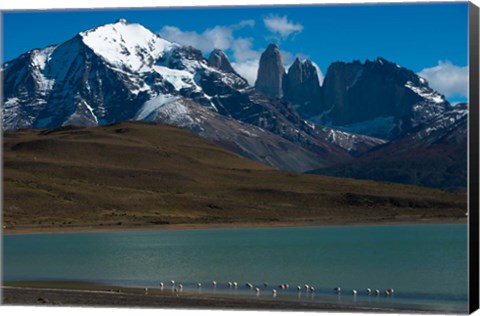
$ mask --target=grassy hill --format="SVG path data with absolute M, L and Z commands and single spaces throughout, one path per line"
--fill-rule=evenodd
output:
M 103 127 L 85 128 L 63 128 L 55 130 L 23 130 L 4 133 L 4 224 L 9 229 L 67 227 L 156 227 L 171 224 L 215 224 L 352 223 L 369 223 L 426 220 L 456 220 L 464 218 L 467 209 L 466 194 L 413 186 L 303 174 L 296 174 L 275 170 L 227 151 L 210 142 L 179 128 L 135 122 L 128 122 Z

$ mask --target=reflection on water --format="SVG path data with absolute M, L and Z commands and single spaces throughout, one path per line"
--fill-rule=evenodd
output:
M 251 298 L 309 302 L 322 302 L 360 306 L 426 306 L 433 310 L 450 311 L 465 311 L 467 303 L 467 225 L 400 225 L 394 226 L 322 227 L 177 230 L 55 234 L 23 235 L 10 235 L 4 237 L 4 280 L 70 280 L 102 282 L 115 285 L 158 288 L 161 280 L 168 289 L 171 278 L 184 285 L 183 293 L 247 296 Z M 366 288 L 382 290 L 380 296 L 366 294 Z M 394 296 L 384 296 L 386 288 L 395 288 Z M 305 292 L 305 283 L 315 287 L 314 293 Z M 341 286 L 342 292 L 338 295 L 332 290 Z M 288 289 L 277 288 L 281 284 L 290 284 Z M 237 288 L 231 288 L 228 283 L 238 282 Z M 248 281 L 253 285 L 252 289 L 244 287 Z M 213 280 L 217 280 L 217 288 L 211 286 Z M 278 293 L 274 299 L 272 292 L 273 288 Z M 353 289 L 359 291 L 356 296 L 351 294 Z M 258 294 L 254 291 L 257 287 L 261 290 Z M 270 283 L 266 290 L 264 282 Z M 298 293 L 297 286 L 303 290 Z

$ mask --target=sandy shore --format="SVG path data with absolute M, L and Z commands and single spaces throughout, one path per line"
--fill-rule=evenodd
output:
M 120 227 L 116 225 L 109 226 L 105 225 L 50 226 L 31 226 L 9 227 L 3 228 L 2 233 L 6 235 L 13 234 L 61 233 L 70 232 L 91 232 L 114 231 L 176 230 L 179 229 L 204 229 L 227 228 L 240 228 L 301 227 L 341 226 L 362 226 L 385 225 L 403 225 L 426 224 L 468 224 L 467 217 L 457 218 L 415 218 L 405 217 L 407 218 L 385 219 L 379 219 L 375 221 L 368 221 L 354 220 L 350 221 L 344 220 L 310 220 L 267 222 L 250 222 L 218 223 L 171 224 L 163 225 L 145 225 L 141 226 L 135 225 L 123 225 Z
M 182 293 L 178 294 L 169 290 L 151 289 L 145 294 L 144 289 L 115 287 L 90 283 L 62 282 L 12 282 L 2 285 L 2 304 L 9 305 L 36 305 L 118 307 L 162 308 L 219 309 L 254 310 L 310 311 L 343 311 L 348 312 L 357 311 L 389 313 L 399 312 L 420 313 L 430 312 L 426 310 L 422 310 L 381 308 L 329 303 L 312 303 L 300 301 L 287 301 L 258 297 L 236 297 L 221 295 Z

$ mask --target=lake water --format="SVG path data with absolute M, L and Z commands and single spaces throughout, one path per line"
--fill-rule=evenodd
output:
M 213 292 L 231 295 L 255 295 L 254 291 L 246 289 L 244 283 L 249 282 L 262 289 L 261 296 L 272 298 L 271 289 L 274 285 L 279 292 L 275 299 L 296 300 L 307 300 L 313 302 L 332 302 L 362 306 L 389 306 L 393 308 L 424 308 L 438 311 L 453 312 L 467 312 L 468 292 L 467 225 L 397 225 L 389 226 L 315 227 L 216 229 L 170 230 L 113 232 L 4 235 L 4 253 L 3 276 L 6 281 L 21 280 L 62 280 L 93 281 L 126 286 L 157 287 L 160 281 L 168 282 L 172 279 L 183 284 L 185 291 Z M 366 287 L 374 289 L 395 288 L 394 297 L 366 295 Z M 297 293 L 296 286 L 306 284 L 316 286 L 315 294 Z M 239 289 L 228 289 L 227 281 L 238 281 Z M 285 283 L 291 285 L 288 290 L 278 290 L 278 285 Z M 332 289 L 338 286 L 342 288 L 342 295 L 334 294 Z M 216 290 L 211 288 L 211 280 L 216 280 L 218 284 Z M 201 290 L 196 289 L 197 281 L 204 284 Z M 263 289 L 264 281 L 271 285 L 267 291 Z M 355 297 L 351 295 L 352 288 L 359 292 Z

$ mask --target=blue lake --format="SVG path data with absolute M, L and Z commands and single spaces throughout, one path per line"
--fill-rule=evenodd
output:
M 3 237 L 3 276 L 5 281 L 36 280 L 63 280 L 90 281 L 127 286 L 158 287 L 159 281 L 168 282 L 173 279 L 184 284 L 185 291 L 214 292 L 229 295 L 255 295 L 254 291 L 246 289 L 244 283 L 249 282 L 262 289 L 261 295 L 270 297 L 272 285 L 278 289 L 277 299 L 354 304 L 361 306 L 389 306 L 393 308 L 420 307 L 436 311 L 455 312 L 467 311 L 468 295 L 467 225 L 405 225 L 377 226 L 208 229 L 77 233 L 7 235 Z M 374 289 L 395 288 L 394 297 L 366 295 L 366 287 Z M 296 286 L 306 284 L 316 286 L 315 294 L 297 293 Z M 227 281 L 237 281 L 240 289 L 228 289 Z M 285 283 L 291 284 L 288 290 L 279 290 L 278 285 Z M 332 289 L 338 286 L 343 289 L 341 295 L 334 294 Z M 218 282 L 216 290 L 210 287 L 212 279 Z M 270 290 L 263 290 L 263 282 L 270 283 Z M 204 284 L 201 290 L 196 289 L 197 282 Z M 355 297 L 351 295 L 352 288 L 359 292 Z

